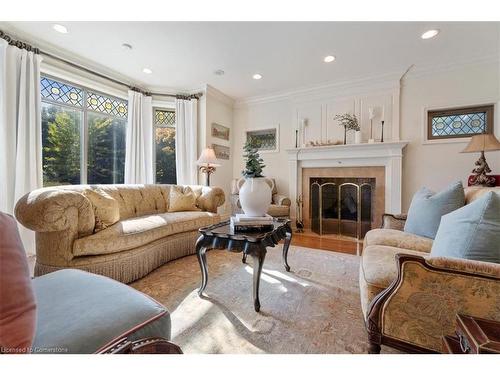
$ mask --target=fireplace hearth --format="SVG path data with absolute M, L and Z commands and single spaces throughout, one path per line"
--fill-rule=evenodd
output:
M 362 239 L 366 232 L 370 230 L 372 226 L 374 209 L 375 178 L 365 177 L 311 177 L 309 185 L 310 198 L 309 211 L 311 230 L 319 235 L 330 234 L 334 234 L 352 237 L 358 239 Z

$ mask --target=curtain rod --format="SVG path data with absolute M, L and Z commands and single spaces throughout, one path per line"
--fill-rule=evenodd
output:
M 34 53 L 43 55 L 61 62 L 72 67 L 86 72 L 119 85 L 124 86 L 131 90 L 136 91 L 148 96 L 155 96 L 172 97 L 178 99 L 190 100 L 193 99 L 199 99 L 204 93 L 186 94 L 177 94 L 161 93 L 149 92 L 121 81 L 97 72 L 83 66 L 67 60 L 47 52 L 42 51 L 38 48 L 34 47 L 27 43 L 14 39 L 0 30 L 0 38 L 5 40 L 11 45 Z

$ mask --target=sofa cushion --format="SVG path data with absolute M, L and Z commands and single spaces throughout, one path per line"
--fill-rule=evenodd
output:
M 91 203 L 94 212 L 95 220 L 95 225 L 94 232 L 100 231 L 114 224 L 120 220 L 120 214 L 118 202 L 104 191 L 102 189 L 96 188 L 95 190 L 89 189 L 84 190 L 82 193 Z
M 500 195 L 491 191 L 462 208 L 443 216 L 431 252 L 431 256 L 436 257 L 449 257 L 467 259 L 486 262 L 500 263 Z
M 126 336 L 133 340 L 154 336 L 170 339 L 171 327 L 170 317 L 166 308 L 151 298 L 126 285 L 105 277 L 77 270 L 68 269 L 51 273 L 34 279 L 33 286 L 38 303 L 37 314 L 38 322 L 33 346 L 36 353 L 93 353 L 118 339 Z
M 190 187 L 173 186 L 170 188 L 169 199 L 169 203 L 168 212 L 194 211 L 198 211 L 200 210 L 196 205 L 196 195 Z
M 434 239 L 438 229 L 440 221 L 442 216 L 451 212 L 463 206 L 465 202 L 465 197 L 462 183 L 459 181 L 452 184 L 442 191 L 437 194 L 426 188 L 423 188 L 415 193 L 411 202 L 407 219 L 405 224 L 404 231 L 418 235 Z
M 35 335 L 36 314 L 36 305 L 31 283 L 26 254 L 19 235 L 16 221 L 9 215 L 0 212 L 0 328 L 0 347 L 7 353 L 28 353 Z
M 382 245 L 418 251 L 427 253 L 431 251 L 433 240 L 413 234 L 393 229 L 372 229 L 366 233 L 364 240 L 364 248 L 371 245 Z
M 74 243 L 73 248 L 73 253 L 75 256 L 108 254 L 133 249 L 170 235 L 196 230 L 204 226 L 214 224 L 220 221 L 219 215 L 212 213 L 200 211 L 193 211 L 191 212 L 179 212 L 158 214 L 145 216 L 123 220 L 93 235 L 77 239 Z
M 428 256 L 427 253 L 418 251 L 388 246 L 378 245 L 372 245 L 365 248 L 362 255 L 362 268 L 363 276 L 367 283 L 378 288 L 383 289 L 387 288 L 397 276 L 397 266 L 395 258 L 396 254 L 406 254 L 424 256 Z

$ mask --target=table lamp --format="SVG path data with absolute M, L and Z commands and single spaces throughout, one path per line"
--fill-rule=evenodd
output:
M 206 181 L 206 186 L 210 186 L 210 175 L 215 172 L 216 168 L 221 165 L 216 163 L 217 159 L 214 150 L 211 148 L 205 148 L 202 152 L 197 162 L 202 173 L 206 173 L 207 176 Z
M 473 135 L 467 147 L 461 152 L 465 153 L 476 152 L 481 152 L 481 156 L 475 163 L 475 167 L 472 171 L 474 175 L 471 180 L 471 185 L 491 186 L 495 186 L 495 177 L 486 175 L 491 172 L 491 170 L 486 161 L 484 152 L 489 151 L 496 151 L 500 150 L 500 143 L 493 134 L 482 134 L 478 135 Z

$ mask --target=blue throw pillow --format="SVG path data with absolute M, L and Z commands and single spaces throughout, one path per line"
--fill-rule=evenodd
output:
M 440 226 L 433 244 L 431 252 L 431 257 L 450 257 L 468 259 L 489 262 L 500 263 L 500 194 L 493 192 L 488 193 L 462 208 L 457 210 L 442 217 Z
M 465 198 L 463 186 L 460 181 L 452 184 L 444 190 L 436 194 L 425 187 L 416 192 L 412 199 L 405 224 L 404 231 L 428 238 L 434 239 L 436 235 L 440 222 L 442 216 L 464 206 Z

